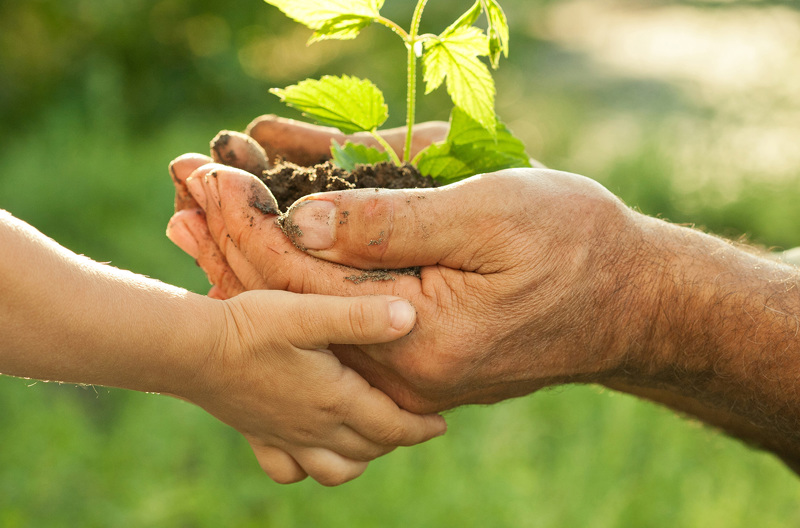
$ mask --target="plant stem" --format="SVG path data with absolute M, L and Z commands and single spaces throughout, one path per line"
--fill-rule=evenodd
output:
M 413 135 L 413 129 L 415 118 L 416 88 L 416 74 L 417 66 L 416 45 L 420 22 L 423 10 L 428 0 L 418 0 L 412 19 L 411 27 L 406 42 L 408 53 L 407 92 L 407 117 L 406 121 L 407 131 L 403 157 L 403 161 L 409 161 Z
M 397 166 L 401 166 L 402 162 L 395 151 L 387 141 L 381 136 L 376 132 L 378 131 L 374 129 L 369 132 L 373 137 L 384 149 L 390 156 L 392 160 Z
M 402 38 L 404 42 L 408 42 L 409 38 L 408 33 L 404 29 L 394 22 L 382 16 L 379 16 L 372 19 L 376 22 L 390 29 Z

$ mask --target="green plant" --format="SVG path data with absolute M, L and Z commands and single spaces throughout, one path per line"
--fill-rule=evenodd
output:
M 497 118 L 494 110 L 495 86 L 489 68 L 479 57 L 488 57 L 492 67 L 497 68 L 501 55 L 508 56 L 509 33 L 506 16 L 496 0 L 479 0 L 440 34 L 419 34 L 419 27 L 426 0 L 417 0 L 409 31 L 379 14 L 384 0 L 265 0 L 294 20 L 314 30 L 308 44 L 327 39 L 352 39 L 373 22 L 387 27 L 402 39 L 407 49 L 407 132 L 402 158 L 376 132 L 389 116 L 382 92 L 370 81 L 348 76 L 325 76 L 318 80 L 308 79 L 282 89 L 271 89 L 285 103 L 321 123 L 336 127 L 345 133 L 369 132 L 386 151 L 347 143 L 332 146 L 333 161 L 343 168 L 351 168 L 356 164 L 391 160 L 395 163 L 412 162 L 422 172 L 446 184 L 474 174 L 514 167 L 531 166 L 524 147 Z M 410 160 L 410 152 L 415 113 L 418 64 L 421 60 L 426 94 L 445 84 L 454 105 L 450 120 L 450 133 L 445 141 L 429 147 Z M 486 31 L 473 25 L 482 13 L 486 15 Z

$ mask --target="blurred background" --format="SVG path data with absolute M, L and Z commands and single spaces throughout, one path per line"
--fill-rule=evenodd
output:
M 282 488 L 263 475 L 243 438 L 198 409 L 170 398 L 95 387 L 79 387 L 0 377 L 0 527 L 56 526 L 283 527 L 506 526 L 510 527 L 791 526 L 800 522 L 798 479 L 773 458 L 652 405 L 593 387 L 565 387 L 490 407 L 469 407 L 449 413 L 450 433 L 425 445 L 399 450 L 373 463 L 361 479 L 332 490 L 307 482 Z M 397 38 L 382 27 L 369 27 L 356 42 L 323 42 L 307 48 L 308 32 L 259 0 L 30 0 L 0 2 L 0 205 L 78 253 L 200 292 L 208 291 L 205 276 L 163 233 L 172 211 L 172 190 L 166 167 L 172 158 L 186 151 L 207 151 L 208 140 L 222 128 L 241 129 L 256 115 L 275 112 L 292 117 L 266 90 L 327 73 L 369 76 L 386 92 L 394 126 L 403 122 L 404 51 Z M 643 212 L 776 249 L 800 245 L 800 8 L 793 0 L 502 0 L 512 27 L 511 54 L 498 71 L 498 113 L 529 147 L 529 153 L 549 166 L 591 176 Z M 471 0 L 430 1 L 423 31 L 439 31 L 471 4 Z M 420 101 L 420 119 L 447 119 L 445 94 L 437 93 Z M 410 2 L 388 0 L 383 13 L 407 26 L 413 6 Z

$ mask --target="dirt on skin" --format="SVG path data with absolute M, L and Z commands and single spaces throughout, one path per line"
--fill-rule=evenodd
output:
M 261 178 L 270 190 L 277 201 L 280 211 L 286 212 L 293 203 L 304 196 L 315 193 L 363 188 L 407 189 L 412 188 L 431 188 L 437 185 L 432 178 L 421 175 L 414 165 L 406 164 L 399 167 L 388 161 L 373 165 L 359 165 L 352 173 L 334 166 L 330 161 L 310 167 L 299 166 L 289 162 L 281 161 L 271 169 L 265 170 Z M 367 270 L 344 278 L 358 285 L 364 282 L 394 281 L 397 275 L 420 276 L 420 269 L 416 267 L 390 270 Z M 285 217 L 280 217 L 278 221 L 280 226 L 291 239 L 295 239 L 297 235 L 302 235 L 298 226 L 284 223 Z M 250 203 L 266 214 L 274 214 L 270 204 Z M 383 243 L 383 232 L 381 238 L 371 241 L 370 246 Z M 345 211 L 341 223 L 345 223 L 349 212 Z
M 399 167 L 389 162 L 384 162 L 374 165 L 359 165 L 352 173 L 336 167 L 332 163 L 327 162 L 310 167 L 303 167 L 287 162 L 280 162 L 274 168 L 264 171 L 261 178 L 276 198 L 280 210 L 285 212 L 295 201 L 302 197 L 313 193 L 364 188 L 404 189 L 409 188 L 430 188 L 436 186 L 434 180 L 426 176 L 422 176 L 414 166 L 407 164 Z

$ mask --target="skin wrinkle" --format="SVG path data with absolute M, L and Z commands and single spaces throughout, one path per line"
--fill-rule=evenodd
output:
M 790 358 L 775 357 L 800 332 L 799 308 L 783 294 L 797 285 L 780 281 L 781 274 L 741 256 L 732 245 L 632 213 L 600 186 L 578 176 L 550 171 L 504 171 L 427 195 L 440 211 L 449 211 L 469 227 L 470 240 L 458 247 L 475 246 L 480 253 L 491 247 L 474 234 L 484 232 L 480 219 L 492 216 L 518 225 L 522 239 L 508 238 L 499 221 L 489 235 L 500 233 L 497 249 L 480 257 L 513 259 L 515 254 L 532 254 L 531 262 L 515 261 L 509 274 L 446 276 L 441 267 L 424 268 L 418 309 L 423 316 L 407 347 L 397 346 L 391 356 L 380 358 L 395 372 L 400 400 L 420 407 L 451 403 L 500 399 L 551 383 L 599 378 L 613 388 L 615 374 L 627 380 L 622 389 L 630 388 L 630 378 L 671 391 L 648 390 L 657 400 L 690 413 L 773 447 L 784 459 L 793 452 L 782 432 L 774 439 L 766 438 L 775 423 L 793 424 L 792 380 L 800 376 L 800 368 L 770 384 L 783 370 L 794 367 Z M 432 223 L 417 220 L 414 240 L 435 237 L 440 226 L 459 227 L 443 213 Z M 455 295 L 451 288 L 475 287 L 478 282 L 485 294 L 477 305 L 469 305 L 469 296 Z M 508 204 L 509 188 L 533 191 L 518 208 Z M 402 381 L 412 368 L 420 368 L 421 375 Z M 531 319 L 516 327 L 512 320 L 520 315 Z M 757 426 L 750 424 L 759 413 L 766 419 Z M 515 292 L 502 298 L 493 288 Z M 736 341 L 736 347 L 724 348 L 723 341 Z M 460 256 L 458 249 L 448 251 L 450 259 Z M 474 216 L 464 212 L 470 206 L 477 208 Z M 780 329 L 780 334 L 770 340 L 768 333 Z M 412 240 L 403 243 L 419 253 Z M 468 356 L 460 365 L 456 359 L 459 354 Z M 454 380 L 465 381 L 462 387 L 452 386 Z M 750 322 L 750 333 L 740 330 Z M 458 315 L 463 321 L 446 320 Z M 396 231 L 390 239 L 398 244 Z M 432 387 L 439 375 L 439 388 Z
M 709 386 L 720 386 L 722 381 L 735 381 L 730 372 L 730 361 L 725 361 L 721 355 L 712 365 L 710 371 L 710 378 L 713 382 L 698 377 L 698 373 L 694 373 L 694 381 L 690 387 L 690 391 L 714 407 L 747 416 L 752 416 L 759 413 L 767 417 L 770 423 L 792 439 L 798 437 L 796 420 L 789 418 L 778 418 L 778 409 L 787 407 L 787 403 L 779 403 L 774 409 L 770 409 L 758 400 L 735 397 L 733 402 L 730 401 L 734 393 L 730 388 L 715 396 L 706 393 Z M 723 273 L 716 273 L 711 280 L 714 291 L 722 290 L 723 294 L 717 294 L 712 303 L 719 306 L 731 303 L 741 303 L 742 312 L 756 324 L 756 330 L 744 337 L 748 342 L 769 344 L 773 340 L 763 341 L 758 338 L 758 333 L 764 331 L 764 322 L 759 322 L 746 303 L 749 296 L 741 292 L 729 291 L 730 286 Z M 706 329 L 707 337 L 702 338 L 704 342 L 718 341 L 729 333 L 726 320 L 723 318 L 719 325 L 712 325 Z M 767 374 L 761 365 L 762 361 L 756 356 L 740 366 L 740 370 L 763 376 Z M 778 292 L 771 292 L 765 300 L 759 302 L 763 310 L 776 296 Z M 685 386 L 689 378 L 685 371 L 676 370 L 674 375 L 683 380 L 681 384 Z M 691 298 L 685 304 L 683 320 L 689 320 Z M 669 374 L 664 381 L 669 386 Z M 724 247 L 715 252 L 725 251 Z M 793 335 L 797 335 L 797 325 Z M 780 313 L 786 313 L 784 308 Z M 746 390 L 740 392 L 745 395 Z
M 370 225 L 381 226 L 380 233 L 377 237 L 371 237 L 367 236 L 366 244 L 370 257 L 375 259 L 379 262 L 384 262 L 384 257 L 389 247 L 393 240 L 394 222 L 394 200 L 390 199 L 372 198 L 364 205 L 364 214 L 365 220 L 363 225 Z M 376 244 L 370 242 L 374 240 L 381 240 L 381 242 Z

